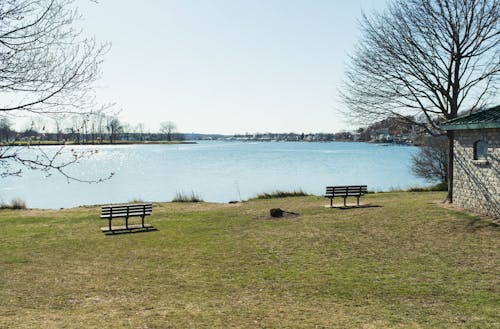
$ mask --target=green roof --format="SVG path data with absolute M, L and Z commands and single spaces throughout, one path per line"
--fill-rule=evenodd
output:
M 467 115 L 458 117 L 454 119 L 444 122 L 441 127 L 445 130 L 458 130 L 481 129 L 491 129 L 500 128 L 500 105 L 477 112 Z

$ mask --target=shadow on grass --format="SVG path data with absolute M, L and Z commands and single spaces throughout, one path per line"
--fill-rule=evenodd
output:
M 151 226 L 152 227 L 141 228 L 117 229 L 102 231 L 105 235 L 109 236 L 125 234 L 145 233 L 158 231 L 159 230 L 155 228 Z
M 495 222 L 490 219 L 486 219 L 481 217 L 476 217 L 467 219 L 468 221 L 468 227 L 473 231 L 475 231 L 479 229 L 487 228 L 491 228 L 498 229 L 500 226 L 499 224 Z
M 325 208 L 331 208 L 345 210 L 351 209 L 368 208 L 378 208 L 383 206 L 378 205 L 366 204 L 364 205 L 352 205 L 342 206 L 344 205 L 338 206 L 333 205 L 335 206 L 326 205 Z

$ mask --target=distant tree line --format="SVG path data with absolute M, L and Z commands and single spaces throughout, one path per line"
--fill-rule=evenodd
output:
M 141 123 L 134 125 L 121 122 L 117 116 L 103 113 L 104 112 L 97 112 L 95 113 L 87 113 L 83 115 L 75 115 L 68 118 L 54 118 L 48 122 L 44 119 L 40 118 L 33 118 L 24 129 L 14 129 L 12 121 L 5 117 L 0 118 L 0 142 L 5 143 L 10 143 L 18 141 L 31 141 L 46 142 L 50 141 L 59 142 L 70 142 L 78 144 L 93 144 L 141 141 L 180 141 L 184 140 L 184 135 L 175 131 L 175 125 L 170 121 L 166 131 L 162 125 L 159 132 L 150 132 L 145 130 L 145 126 Z

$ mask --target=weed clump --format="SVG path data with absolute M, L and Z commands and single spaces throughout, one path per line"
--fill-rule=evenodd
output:
M 408 192 L 426 192 L 443 191 L 447 191 L 447 184 L 445 183 L 441 183 L 439 184 L 438 184 L 426 187 L 413 187 L 408 189 Z
M 259 194 L 258 194 L 253 198 L 251 199 L 269 199 L 276 198 L 297 197 L 306 196 L 310 195 L 300 189 L 299 190 L 289 191 L 282 191 L 278 190 L 271 192 L 266 192 Z
M 191 195 L 187 195 L 181 192 L 177 192 L 175 197 L 172 200 L 172 202 L 204 202 L 204 200 L 197 194 L 193 192 L 191 192 Z

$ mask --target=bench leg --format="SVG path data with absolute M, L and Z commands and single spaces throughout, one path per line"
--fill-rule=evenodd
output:
M 344 197 L 344 207 L 346 207 L 346 201 L 347 197 Z
M 128 228 L 128 217 L 125 217 L 125 222 L 126 226 L 125 224 L 127 230 Z
M 333 198 L 334 197 L 330 198 L 330 207 L 333 207 Z
M 357 206 L 359 206 L 359 198 L 361 197 L 357 196 Z
M 144 217 L 145 217 L 143 214 L 142 219 L 142 228 L 146 227 L 144 225 Z
M 111 224 L 112 220 L 111 217 L 110 219 L 109 217 L 109 231 L 112 231 L 112 222 Z

